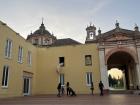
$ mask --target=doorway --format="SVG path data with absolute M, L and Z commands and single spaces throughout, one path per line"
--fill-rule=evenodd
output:
M 28 77 L 24 77 L 23 80 L 23 95 L 26 96 L 30 95 L 30 78 Z

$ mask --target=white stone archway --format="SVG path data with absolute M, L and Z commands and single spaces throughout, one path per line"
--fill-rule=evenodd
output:
M 107 62 L 110 56 L 115 53 L 120 52 L 124 52 L 130 55 L 134 61 L 135 65 L 136 75 L 137 80 L 136 78 L 137 82 L 136 80 L 137 83 L 136 83 L 138 87 L 140 85 L 140 81 L 139 68 L 139 64 L 137 55 L 136 51 L 134 51 L 129 48 L 123 47 L 119 47 L 121 48 L 115 47 L 117 48 L 107 49 L 108 48 L 104 49 L 106 48 L 99 49 L 99 53 L 100 65 L 101 79 L 104 84 L 104 86 L 105 90 L 109 90 L 108 74 L 107 71 Z

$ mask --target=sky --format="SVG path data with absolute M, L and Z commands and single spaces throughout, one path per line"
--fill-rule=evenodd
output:
M 120 27 L 123 28 L 133 30 L 135 24 L 140 25 L 140 12 L 139 14 L 140 6 L 140 0 L 0 0 L 0 20 L 7 24 L 9 26 L 15 31 L 25 38 L 31 33 L 31 30 L 33 32 L 38 29 L 41 24 L 42 20 L 43 17 L 44 19 L 44 24 L 49 32 L 54 34 L 58 39 L 65 38 L 71 38 L 80 42 L 83 43 L 85 42 L 86 34 L 86 28 L 90 23 L 94 24 L 97 30 L 100 28 L 102 32 L 103 33 L 112 29 L 115 28 L 115 23 L 117 19 L 120 24 Z
M 120 70 L 117 68 L 113 68 L 109 70 L 108 71 L 108 76 L 110 74 L 112 77 L 113 78 L 119 79 L 123 77 L 123 75 L 122 70 Z

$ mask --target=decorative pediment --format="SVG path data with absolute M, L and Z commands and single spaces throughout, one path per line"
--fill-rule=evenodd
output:
M 109 31 L 98 36 L 98 40 L 101 41 L 115 41 L 128 40 L 135 39 L 133 38 L 139 37 L 140 39 L 140 33 L 138 32 L 136 33 L 135 31 L 129 30 L 118 28 L 116 29 L 112 29 L 114 30 Z
M 109 36 L 104 38 L 104 41 L 115 41 L 128 40 L 132 39 L 132 37 L 128 36 L 125 34 L 113 34 L 115 35 L 111 35 Z
M 140 39 L 140 33 L 138 29 L 137 30 L 135 29 L 134 31 L 132 30 L 123 29 L 119 27 L 116 27 L 116 28 L 107 32 L 101 34 L 101 31 L 98 35 L 97 37 L 96 35 L 96 39 L 90 40 L 86 40 L 85 44 L 86 43 L 91 43 L 106 42 L 112 42 L 119 41 L 117 42 L 121 41 L 125 41 L 130 40 L 132 41 L 134 39 L 138 39 L 136 40 Z

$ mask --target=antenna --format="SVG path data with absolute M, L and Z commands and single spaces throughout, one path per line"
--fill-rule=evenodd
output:
M 92 26 L 92 22 L 90 22 L 90 26 Z
M 44 18 L 42 16 L 42 23 L 43 25 Z

